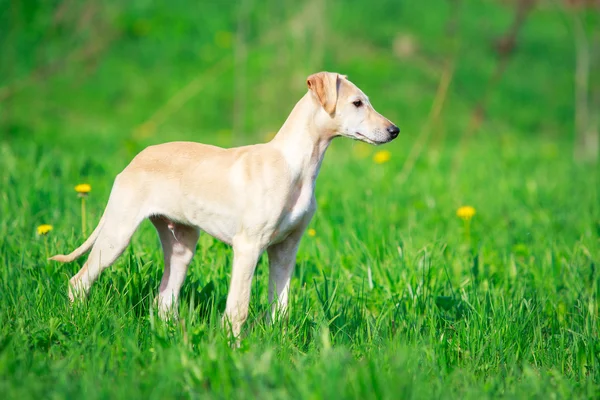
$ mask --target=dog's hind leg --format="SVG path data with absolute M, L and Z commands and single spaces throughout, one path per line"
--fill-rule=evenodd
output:
M 133 234 L 143 218 L 136 215 L 128 215 L 124 212 L 120 213 L 109 213 L 103 226 L 93 246 L 89 256 L 84 265 L 77 274 L 70 279 L 69 296 L 72 302 L 77 297 L 85 297 L 89 292 L 90 287 L 96 280 L 102 271 L 113 263 L 122 253 L 128 245 Z
M 158 233 L 162 245 L 164 256 L 164 272 L 161 280 L 158 297 L 159 315 L 162 319 L 166 319 L 172 316 L 176 316 L 178 300 L 181 287 L 185 279 L 189 265 L 193 257 L 199 236 L 199 231 L 197 228 L 173 222 L 161 216 L 156 216 L 150 218 Z

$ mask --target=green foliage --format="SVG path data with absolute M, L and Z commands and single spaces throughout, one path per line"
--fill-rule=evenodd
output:
M 73 2 L 57 17 L 58 2 L 0 2 L 2 62 L 0 66 L 0 98 L 8 87 L 12 93 L 0 102 L 0 361 L 0 392 L 6 398 L 199 398 L 497 398 L 599 397 L 600 387 L 599 291 L 600 233 L 599 171 L 572 163 L 573 87 L 573 47 L 568 19 L 560 8 L 545 5 L 536 9 L 525 26 L 505 74 L 490 97 L 487 118 L 478 133 L 465 142 L 459 140 L 497 62 L 492 42 L 505 32 L 511 20 L 511 8 L 492 1 L 463 3 L 456 38 L 447 37 L 445 25 L 452 12 L 449 2 L 352 1 L 239 3 Z M 47 256 L 71 250 L 82 242 L 79 199 L 72 186 L 85 181 L 93 186 L 87 202 L 89 231 L 103 210 L 114 177 L 144 145 L 172 140 L 194 140 L 225 146 L 257 142 L 276 131 L 305 89 L 304 80 L 309 73 L 324 69 L 345 73 L 369 95 L 378 110 L 398 123 L 404 133 L 387 147 L 391 160 L 379 165 L 372 160 L 377 149 L 344 140 L 335 141 L 327 153 L 317 187 L 318 211 L 311 225 L 316 235 L 303 238 L 292 283 L 290 318 L 269 326 L 264 319 L 268 311 L 266 258 L 260 262 L 254 282 L 250 315 L 240 349 L 231 349 L 219 324 L 229 283 L 231 249 L 203 234 L 183 289 L 179 322 L 162 323 L 152 306 L 162 272 L 162 253 L 151 224 L 143 224 L 125 254 L 101 276 L 86 302 L 70 306 L 66 295 L 67 281 L 85 261 L 64 265 L 46 261 Z M 401 170 L 426 122 L 444 64 L 456 51 L 456 69 L 441 117 L 406 180 Z M 235 62 L 236 30 L 241 15 L 246 22 L 247 61 Z M 477 209 L 467 229 L 455 210 L 465 204 Z M 408 34 L 416 52 L 399 54 L 394 42 Z M 36 236 L 36 227 L 46 222 L 55 228 L 45 236 Z M 593 13 L 585 18 L 591 30 L 598 23 Z

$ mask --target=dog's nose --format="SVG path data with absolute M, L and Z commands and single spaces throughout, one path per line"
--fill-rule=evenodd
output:
M 398 135 L 400 131 L 398 127 L 394 125 L 389 125 L 391 126 L 387 127 L 387 131 L 391 136 L 392 138 L 396 138 Z

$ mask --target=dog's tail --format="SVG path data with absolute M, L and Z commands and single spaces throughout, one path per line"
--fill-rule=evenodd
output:
M 68 255 L 54 255 L 48 259 L 65 263 L 71 262 L 80 257 L 88 251 L 89 251 L 92 246 L 96 240 L 102 228 L 105 219 L 105 215 L 103 214 L 96 228 L 83 244 Z

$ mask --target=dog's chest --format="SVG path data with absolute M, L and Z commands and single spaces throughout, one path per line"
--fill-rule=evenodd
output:
M 304 220 L 312 209 L 313 193 L 314 186 L 309 183 L 302 185 L 298 185 L 291 194 L 286 207 L 284 210 L 280 223 L 276 232 L 276 239 L 283 239 L 292 231 L 298 227 Z

